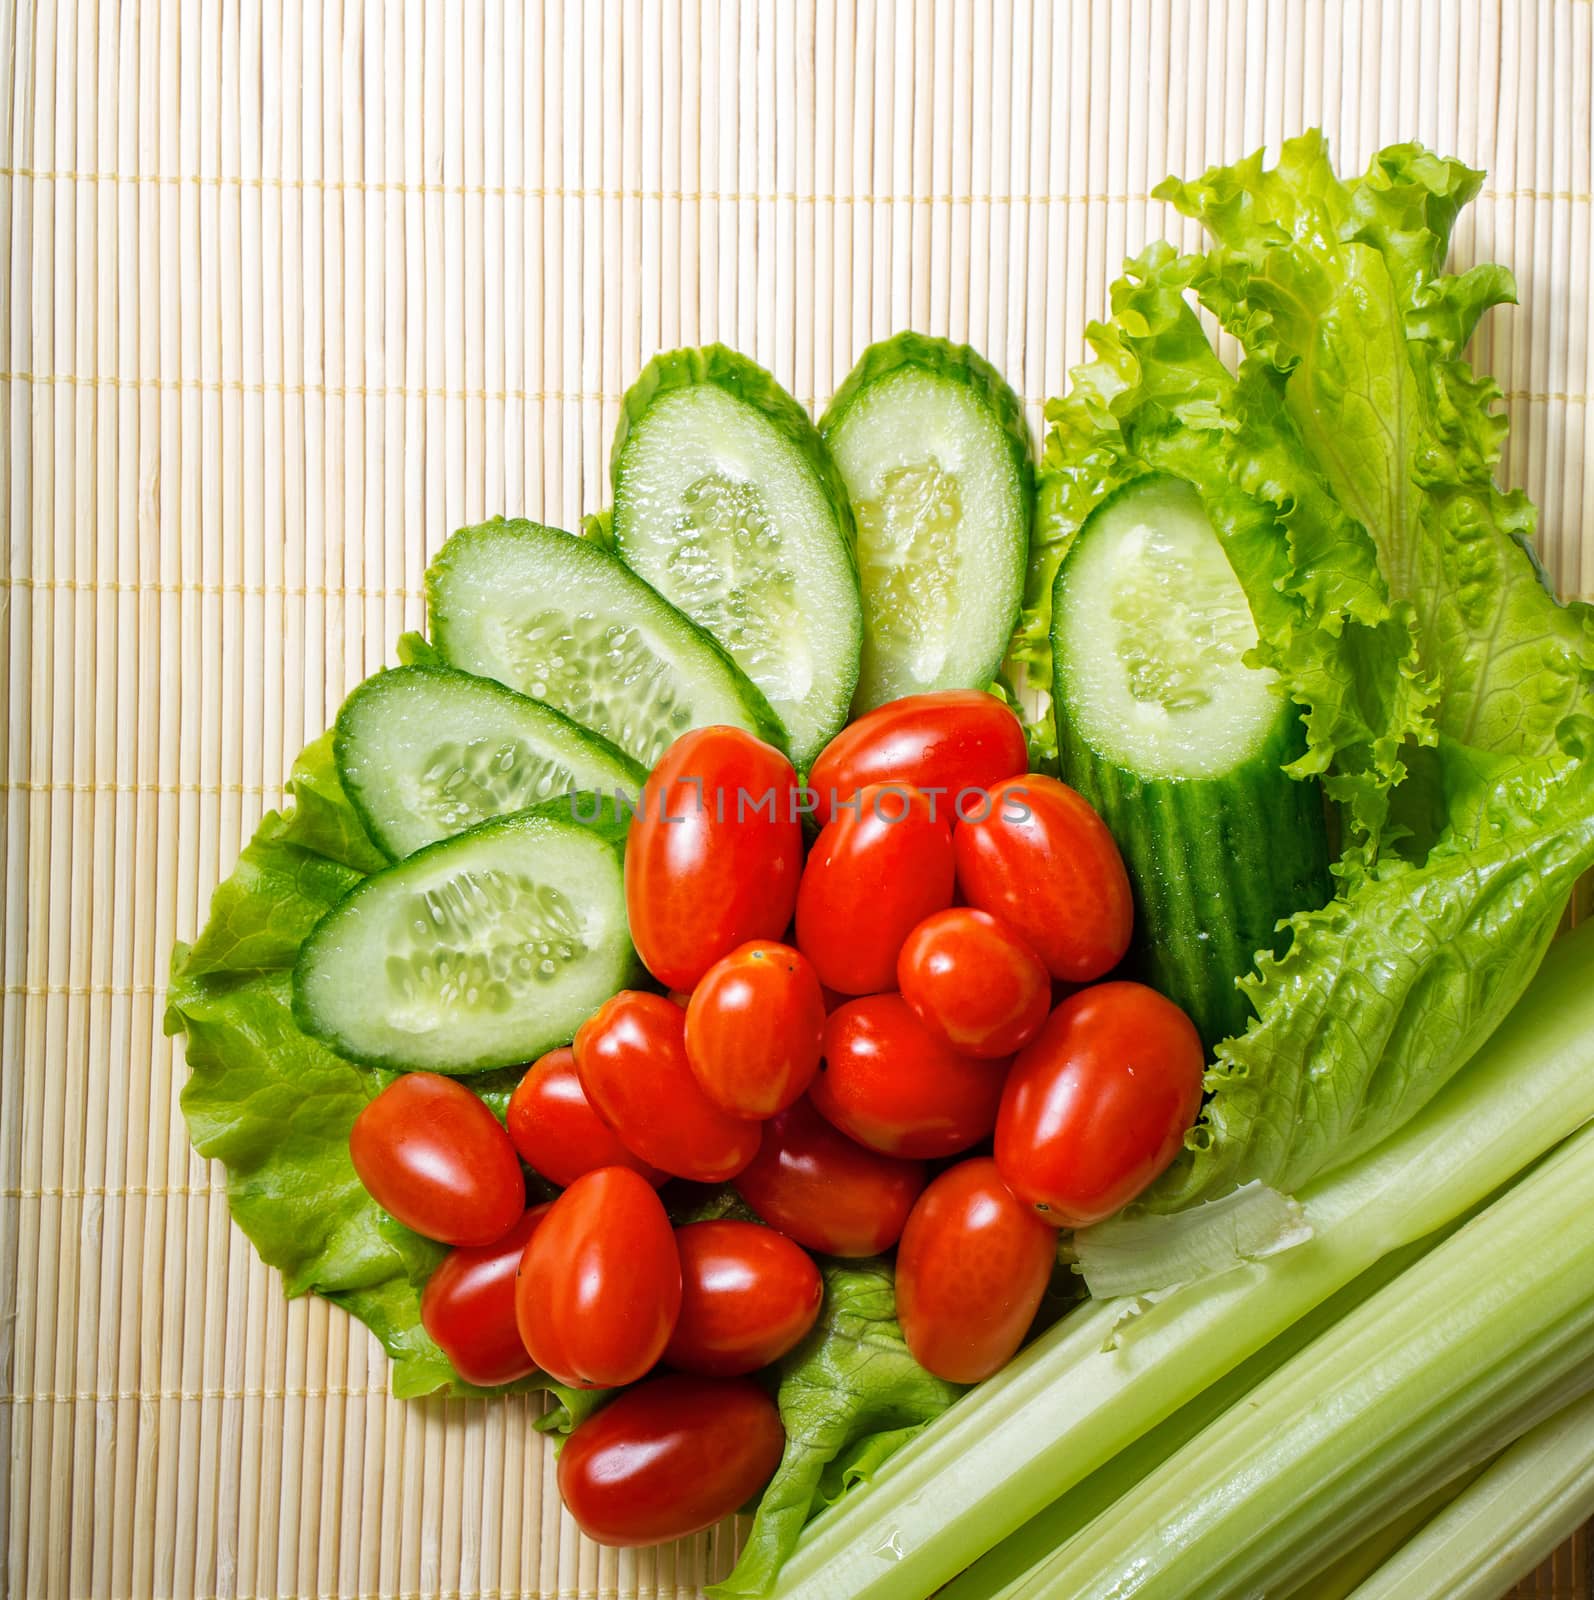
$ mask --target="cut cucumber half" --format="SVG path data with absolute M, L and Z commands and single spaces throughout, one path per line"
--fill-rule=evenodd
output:
M 960 687 L 985 688 L 995 678 L 1019 616 L 1029 552 L 1033 490 L 1033 460 L 1021 403 L 999 374 L 972 349 L 909 332 L 869 347 L 822 417 L 819 428 L 847 487 L 854 519 L 864 622 L 860 678 L 852 701 L 855 715 L 906 694 Z
M 1322 905 L 1331 893 L 1326 818 L 1317 781 L 1293 779 L 1285 770 L 1306 748 L 1298 710 L 1283 696 L 1272 671 L 1245 663 L 1258 638 L 1246 599 L 1196 490 L 1179 479 L 1156 475 L 1138 478 L 1101 503 L 1083 524 L 1059 567 L 1051 611 L 1060 775 L 1094 804 L 1117 839 L 1137 895 L 1136 962 L 1144 976 L 1188 1011 L 1207 1044 L 1243 1032 L 1251 1011 L 1236 980 L 1253 969 L 1258 951 L 1279 948 L 1278 922 L 1293 912 Z
M 588 813 L 569 797 L 530 812 L 489 821 L 455 838 L 433 845 L 362 882 L 316 925 L 301 949 L 294 975 L 294 1012 L 300 1026 L 349 1059 L 381 1068 L 467 1074 L 524 1063 L 572 1039 L 579 1023 L 641 972 L 627 932 L 623 877 L 623 828 L 611 803 L 593 825 L 575 820 Z
M 335 753 L 340 780 L 377 844 L 394 860 L 495 817 L 521 811 L 574 791 L 638 794 L 645 775 L 641 767 L 607 741 L 549 707 L 490 680 L 445 667 L 412 666 L 382 672 L 363 683 L 346 700 L 336 723 Z
M 809 417 L 766 371 L 722 345 L 658 355 L 625 397 L 611 460 L 614 491 L 612 534 L 621 559 L 719 641 L 764 694 L 786 728 L 794 761 L 805 768 L 845 722 L 858 673 L 862 619 L 846 492 Z
M 737 726 L 784 749 L 785 733 L 768 703 L 715 642 L 600 545 L 537 523 L 500 520 L 458 531 L 447 541 L 426 576 L 432 639 L 450 664 L 551 706 L 650 768 L 676 738 L 693 728 L 721 724 Z

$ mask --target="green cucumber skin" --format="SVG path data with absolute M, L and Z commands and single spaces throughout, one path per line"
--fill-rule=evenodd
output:
M 1033 446 L 1022 402 L 994 366 L 972 347 L 907 330 L 867 347 L 828 405 L 817 426 L 827 444 L 842 425 L 853 404 L 873 384 L 906 367 L 916 368 L 934 376 L 961 382 L 977 395 L 1000 426 L 1018 487 L 1023 519 L 1022 549 L 1018 561 L 1018 579 L 1007 625 L 978 682 L 940 686 L 988 688 L 996 679 L 1021 614 L 1035 509 L 1036 485 Z
M 1032 442 L 1021 401 L 994 366 L 969 345 L 958 345 L 941 338 L 907 330 L 868 346 L 832 398 L 818 424 L 821 437 L 827 438 L 865 387 L 904 367 L 917 367 L 936 375 L 954 379 L 974 390 L 996 418 L 1007 437 L 1015 468 L 1033 494 L 1034 468 Z
M 1282 769 L 1305 750 L 1304 729 L 1295 708 L 1286 706 L 1262 750 L 1224 775 L 1197 779 L 1145 778 L 1101 757 L 1074 732 L 1056 694 L 1060 776 L 1099 812 L 1118 844 L 1135 894 L 1135 936 L 1128 961 L 1136 973 L 1187 1011 L 1206 1047 L 1244 1032 L 1253 1010 L 1237 979 L 1253 970 L 1258 952 L 1283 948 L 1277 923 L 1297 911 L 1321 907 L 1333 893 L 1323 801 L 1317 781 L 1292 779 Z
M 528 519 L 495 517 L 486 522 L 459 529 L 445 543 L 427 570 L 425 582 L 432 643 L 410 633 L 401 638 L 405 661 L 422 665 L 436 661 L 454 664 L 449 642 L 450 621 L 440 596 L 447 573 L 459 561 L 469 559 L 470 545 L 477 539 L 508 536 L 544 543 L 558 540 L 558 559 L 602 565 L 608 569 L 617 569 L 627 583 L 636 585 L 640 595 L 669 618 L 669 625 L 706 652 L 726 671 L 748 716 L 750 732 L 785 753 L 789 747 L 786 730 L 760 690 L 749 680 L 726 649 L 630 568 L 613 552 L 610 531 L 612 513 L 604 510 L 589 520 L 582 536 Z
M 482 678 L 433 660 L 379 672 L 358 685 L 345 700 L 335 724 L 334 757 L 342 786 L 371 839 L 395 862 L 405 857 L 390 842 L 387 829 L 368 804 L 364 785 L 351 766 L 353 709 L 363 697 L 395 691 L 398 678 L 423 683 L 427 680 L 465 685 L 485 699 L 497 699 L 510 717 L 531 708 L 533 716 L 553 722 L 576 743 L 590 747 L 596 760 L 614 767 L 613 784 L 623 785 L 629 794 L 638 794 L 647 774 L 641 766 L 606 738 L 571 719 L 553 707 L 526 697 L 493 679 Z
M 811 417 L 768 371 L 744 355 L 720 343 L 663 352 L 651 359 L 624 395 L 610 454 L 610 477 L 615 502 L 598 530 L 622 560 L 627 560 L 621 461 L 631 433 L 642 423 L 654 401 L 669 391 L 701 384 L 713 384 L 739 402 L 763 413 L 800 455 L 815 478 L 835 520 L 839 551 L 852 587 L 851 647 L 838 679 L 838 710 L 827 727 L 802 750 L 791 735 L 776 743 L 803 770 L 846 723 L 860 667 L 863 625 L 852 513 L 846 487 Z M 780 726 L 778 715 L 770 708 L 771 718 Z
M 616 873 L 623 879 L 624 850 L 630 822 L 629 811 L 610 796 L 570 795 L 511 815 L 489 819 L 463 833 L 428 846 L 401 861 L 363 879 L 321 918 L 301 945 L 292 974 L 292 1011 L 299 1030 L 351 1061 L 380 1070 L 398 1072 L 425 1070 L 462 1078 L 528 1061 L 571 1040 L 556 1033 L 541 1041 L 528 1034 L 523 1054 L 518 1050 L 512 1060 L 495 1058 L 421 1067 L 411 1060 L 364 1051 L 324 1022 L 306 996 L 306 980 L 317 958 L 317 945 L 325 930 L 364 895 L 380 891 L 381 882 L 391 874 L 408 872 L 440 852 L 462 852 L 480 835 L 525 831 L 526 825 L 548 817 L 578 827 L 602 840 L 614 855 Z M 613 992 L 650 981 L 636 951 L 628 945 Z

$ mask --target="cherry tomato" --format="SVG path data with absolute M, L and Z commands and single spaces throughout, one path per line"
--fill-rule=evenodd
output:
M 604 1004 L 577 1032 L 573 1051 L 582 1088 L 595 1111 L 641 1159 L 666 1173 L 700 1182 L 720 1182 L 735 1175 L 752 1159 L 760 1140 L 760 1124 L 723 1111 L 705 1096 L 689 1066 L 685 1042 L 686 1014 L 665 997 L 640 991 L 622 991 Z
M 842 1257 L 869 1257 L 890 1248 L 897 1240 L 913 1203 L 925 1185 L 926 1173 L 920 1162 L 886 1156 L 858 1145 L 826 1121 L 805 1098 L 767 1122 L 760 1152 L 735 1181 L 740 1196 L 761 1219 L 810 1250 Z
M 515 1316 L 521 1336 L 535 1363 L 558 1381 L 576 1387 L 613 1387 L 636 1381 L 657 1363 L 673 1331 L 681 1304 L 681 1267 L 668 1217 L 653 1187 L 630 1168 L 612 1167 L 585 1174 L 555 1200 L 525 1246 L 515 1284 Z
M 793 767 L 777 750 L 738 728 L 719 726 L 692 731 L 676 741 L 655 767 L 629 829 L 625 863 L 626 895 L 631 936 L 640 956 L 654 976 L 671 989 L 691 990 L 714 962 L 750 939 L 780 939 L 789 925 L 802 864 L 802 842 Z
M 938 814 L 957 821 L 960 799 L 965 809 L 1003 779 L 1024 773 L 1028 765 L 1025 737 L 1017 715 L 993 696 L 978 690 L 950 690 L 908 696 L 880 706 L 849 725 L 826 746 L 809 771 L 809 787 L 815 798 L 815 815 L 822 824 L 829 820 L 836 802 L 848 799 L 866 785 L 889 782 L 909 784 L 935 794 Z
M 526 1244 L 551 1206 L 543 1204 L 527 1210 L 507 1234 L 490 1245 L 455 1248 L 432 1273 L 421 1294 L 420 1311 L 422 1325 L 466 1382 L 483 1387 L 502 1386 L 536 1370 L 518 1330 L 515 1308 L 515 1278 Z
M 865 787 L 856 798 L 856 808 L 840 809 L 818 836 L 803 873 L 796 906 L 796 941 L 825 986 L 852 995 L 875 993 L 893 987 L 898 952 L 913 927 L 931 913 L 951 905 L 955 878 L 951 831 L 944 815 L 932 817 L 929 799 L 919 791 L 902 786 L 880 785 Z
M 1004 921 L 1041 958 L 1054 978 L 1089 983 L 1112 969 L 1128 951 L 1133 919 L 1131 889 L 1121 856 L 1106 825 L 1081 796 L 1059 781 L 1039 774 L 1028 774 L 994 786 L 986 814 L 959 823 L 955 838 L 958 883 L 966 902 Z
M 824 1039 L 824 1064 L 810 1091 L 811 1104 L 830 1122 L 855 1141 L 883 1154 L 912 1158 L 941 1158 L 966 1149 L 992 1132 L 1002 1094 L 1005 1065 L 960 1055 L 918 1018 L 899 994 L 879 994 L 855 1000 L 827 1018 Z
M 526 1203 L 524 1180 L 513 1144 L 486 1104 L 457 1081 L 435 1074 L 414 1071 L 399 1078 L 361 1109 L 350 1131 L 350 1154 L 357 1175 L 376 1203 L 402 1224 L 430 1238 L 453 1245 L 486 1245 L 501 1237 L 519 1219 Z
M 909 1350 L 922 1367 L 947 1381 L 969 1384 L 981 1381 L 1003 1367 L 1021 1345 L 1048 1285 L 1057 1254 L 1057 1232 L 1007 1190 L 991 1158 L 963 1161 L 932 1180 L 909 1216 L 898 1248 L 895 1279 L 898 1318 Z
M 934 914 L 914 928 L 898 957 L 897 972 L 900 993 L 923 1022 L 961 1053 L 983 1059 L 1009 1057 L 1038 1032 L 1050 1010 L 1051 978 L 1040 958 L 1000 920 L 974 908 L 958 907 Z
M 996 1127 L 995 1158 L 1004 1181 L 1016 1196 L 1058 1226 L 1081 1227 L 1111 1216 L 1131 1201 L 1172 1162 L 1201 1105 L 1204 1057 L 1197 1031 L 1182 1010 L 1156 991 L 1135 983 L 1112 982 L 1085 989 L 1059 1005 L 1035 1039 L 1017 1057 L 1009 1075 Z
M 558 1457 L 557 1478 L 561 1499 L 584 1533 L 599 1544 L 624 1547 L 663 1543 L 709 1528 L 751 1500 L 768 1483 L 781 1459 L 785 1435 L 775 1403 L 756 1384 L 747 1380 L 664 1375 L 632 1388 L 581 1424 L 565 1443 Z
M 681 1261 L 683 1288 L 680 1316 L 663 1358 L 666 1364 L 679 1370 L 705 1376 L 732 1377 L 750 1373 L 782 1357 L 806 1335 L 818 1316 L 823 1296 L 822 1277 L 810 1256 L 786 1236 L 755 1223 L 715 1219 L 678 1228 L 676 1242 Z
M 823 994 L 810 962 L 798 951 L 784 944 L 756 941 L 742 946 L 713 965 L 696 988 L 686 1012 L 685 1039 L 688 1058 L 700 1088 L 716 1105 L 738 1117 L 767 1118 L 802 1096 L 818 1066 L 825 1013 Z
M 550 1182 L 563 1189 L 588 1172 L 607 1166 L 629 1166 L 657 1187 L 667 1176 L 631 1152 L 589 1104 L 577 1074 L 573 1050 L 566 1046 L 549 1052 L 532 1064 L 511 1095 L 506 1114 L 506 1130 L 523 1160 Z

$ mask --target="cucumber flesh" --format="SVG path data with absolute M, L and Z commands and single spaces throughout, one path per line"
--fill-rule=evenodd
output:
M 1054 616 L 1054 629 L 1068 647 L 1062 659 L 1067 681 L 1070 718 L 1081 738 L 1107 757 L 1145 777 L 1198 778 L 1225 772 L 1258 752 L 1283 707 L 1273 671 L 1244 664 L 1258 638 L 1248 603 L 1194 488 L 1174 478 L 1139 479 L 1095 512 L 1064 563 L 1068 577 L 1057 586 L 1062 612 Z
M 490 821 L 367 878 L 317 924 L 302 948 L 294 977 L 294 1009 L 299 1025 L 349 1059 L 383 1068 L 465 1074 L 525 1063 L 572 1038 L 579 1024 L 639 971 L 627 931 L 619 832 L 577 823 L 568 799 L 538 810 Z
M 718 640 L 764 694 L 788 731 L 793 759 L 805 767 L 844 722 L 857 677 L 862 623 L 846 495 L 811 421 L 762 368 L 720 347 L 659 356 L 627 395 L 613 457 L 615 544 L 626 563 Z
M 1085 521 L 1059 568 L 1053 595 L 1052 636 L 1060 775 L 1090 801 L 1115 835 L 1136 894 L 1136 937 L 1130 960 L 1140 975 L 1187 1010 L 1207 1046 L 1244 1031 L 1251 1009 L 1236 980 L 1253 969 L 1258 951 L 1282 949 L 1278 924 L 1292 913 L 1325 904 L 1331 891 L 1326 817 L 1318 783 L 1294 779 L 1285 771 L 1306 749 L 1299 711 L 1279 691 L 1272 673 L 1244 661 L 1256 638 L 1254 623 L 1219 539 L 1194 489 L 1178 480 L 1153 475 L 1133 481 L 1103 503 Z
M 854 517 L 865 626 L 861 668 L 852 708 L 856 715 L 902 695 L 948 688 L 988 686 L 998 670 L 1019 614 L 1030 541 L 1032 466 L 1022 407 L 1000 377 L 970 349 L 907 333 L 870 348 L 835 398 L 820 427 L 848 489 Z
M 784 748 L 785 734 L 765 699 L 710 637 L 598 544 L 536 523 L 499 521 L 458 531 L 448 540 L 426 577 L 432 637 L 448 663 L 478 676 L 489 677 L 562 713 L 649 768 L 678 736 L 694 728 L 719 724 L 736 726 Z
M 375 841 L 394 860 L 491 818 L 517 812 L 574 791 L 639 793 L 644 771 L 610 743 L 551 708 L 492 681 L 448 668 L 415 666 L 381 672 L 352 692 L 338 716 L 335 749 L 340 779 Z

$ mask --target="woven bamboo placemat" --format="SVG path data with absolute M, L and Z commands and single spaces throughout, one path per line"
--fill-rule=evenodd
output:
M 14 1595 L 447 1597 L 691 1595 L 734 1556 L 733 1532 L 642 1555 L 599 1553 L 561 1517 L 525 1402 L 400 1404 L 386 1397 L 386 1361 L 365 1331 L 319 1301 L 288 1302 L 228 1219 L 218 1174 L 190 1154 L 176 1102 L 184 1067 L 159 1027 L 166 960 L 280 787 L 290 758 L 420 616 L 420 573 L 450 528 L 501 510 L 568 524 L 605 501 L 605 460 L 620 391 L 654 349 L 720 338 L 752 353 L 809 404 L 821 404 L 866 342 L 907 325 L 973 342 L 1005 370 L 1039 421 L 1125 253 L 1158 234 L 1195 238 L 1147 193 L 1155 182 L 1320 122 L 1344 164 L 1411 136 L 1490 169 L 1458 232 L 1458 260 L 1499 259 L 1517 271 L 1525 307 L 1487 318 L 1478 355 L 1503 383 L 1514 426 L 1505 475 L 1539 502 L 1545 562 L 1566 592 L 1594 590 L 1590 156 L 1594 7 L 1582 0 L 1333 4 L 1224 1 L 605 0 L 524 8 L 504 0 L 4 3 L 0 9 L 0 494 L 10 553 L 0 604 L 0 704 L 5 705 L 3 999 L 0 1028 L 0 1577 Z M 1587 1596 L 1588 1546 L 1577 1545 L 1524 1594 Z

